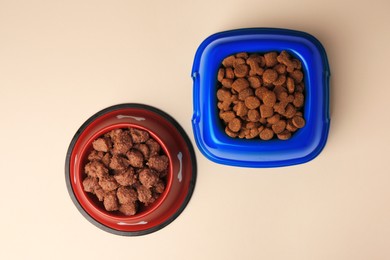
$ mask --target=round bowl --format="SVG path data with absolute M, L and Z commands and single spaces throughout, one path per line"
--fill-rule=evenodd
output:
M 313 159 L 320 154 L 326 143 L 328 135 L 330 122 L 329 111 L 329 82 L 330 72 L 326 53 L 321 43 L 313 36 L 304 32 L 273 28 L 250 28 L 221 32 L 210 36 L 201 43 L 195 55 L 192 71 L 192 76 L 194 84 L 193 91 L 193 104 L 194 110 L 192 120 L 193 130 L 196 143 L 200 151 L 210 160 L 222 164 L 243 167 L 255 167 L 259 168 L 288 166 L 305 163 Z M 256 53 L 264 53 L 272 51 L 280 52 L 285 49 L 301 61 L 304 74 L 305 92 L 304 117 L 306 124 L 304 128 L 300 129 L 288 140 L 274 140 L 264 141 L 260 139 L 246 140 L 227 136 L 218 115 L 216 91 L 217 93 L 217 73 L 223 59 L 233 54 L 241 52 Z
M 120 235 L 133 236 L 147 234 L 158 230 L 169 224 L 183 211 L 190 199 L 194 189 L 196 178 L 196 160 L 192 144 L 182 127 L 171 117 L 162 111 L 150 106 L 139 104 L 122 104 L 107 108 L 95 114 L 84 123 L 76 133 L 71 142 L 66 157 L 65 174 L 68 191 L 74 203 L 80 212 L 92 223 L 103 230 Z M 166 188 L 157 200 L 148 206 L 141 206 L 135 216 L 126 216 L 118 212 L 109 212 L 104 209 L 103 203 L 98 201 L 96 196 L 84 191 L 82 182 L 85 177 L 84 167 L 88 161 L 87 157 L 92 150 L 92 141 L 113 129 L 129 127 L 137 128 L 147 131 L 159 144 L 169 159 L 169 167 L 166 179 Z

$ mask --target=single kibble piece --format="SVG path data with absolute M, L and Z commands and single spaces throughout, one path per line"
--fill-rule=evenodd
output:
M 119 210 L 122 213 L 127 216 L 131 216 L 136 214 L 137 210 L 136 203 L 134 202 L 126 204 L 124 204 L 120 205 Z
M 272 125 L 276 123 L 280 120 L 280 116 L 279 114 L 275 114 L 271 117 L 267 118 L 267 123 L 271 124 Z
M 230 67 L 229 67 L 225 69 L 225 75 L 227 79 L 234 79 L 234 75 L 235 77 L 233 69 Z
M 269 107 L 273 107 L 275 105 L 276 101 L 276 96 L 274 92 L 270 91 L 266 91 L 265 93 L 264 91 L 263 98 L 263 102 L 265 105 Z
M 277 79 L 273 82 L 273 85 L 278 86 L 283 85 L 286 81 L 286 76 L 284 75 L 279 75 Z
M 246 77 L 248 75 L 249 71 L 249 67 L 245 64 L 241 64 L 237 65 L 234 69 L 234 73 L 236 77 L 241 78 Z
M 122 186 L 117 189 L 117 194 L 118 200 L 120 204 L 128 204 L 136 201 L 138 197 L 137 193 L 134 189 L 129 187 Z
M 224 78 L 225 76 L 225 70 L 224 68 L 221 68 L 218 70 L 217 79 L 220 83 Z
M 229 67 L 233 66 L 233 62 L 234 62 L 236 58 L 235 59 L 234 55 L 232 55 L 228 57 L 223 60 L 222 63 L 225 67 Z
M 267 118 L 273 116 L 274 112 L 274 109 L 273 108 L 268 106 L 264 104 L 260 106 L 260 114 L 262 118 Z
M 259 135 L 259 137 L 263 140 L 269 140 L 273 138 L 274 134 L 274 133 L 271 129 L 267 128 L 263 128 L 265 129 L 261 131 Z
M 271 83 L 275 81 L 278 77 L 278 75 L 276 71 L 272 69 L 268 69 L 264 71 L 263 76 L 263 81 L 266 83 Z
M 278 63 L 277 58 L 278 54 L 275 52 L 269 52 L 264 55 L 265 62 L 265 66 L 268 67 L 272 67 L 276 65 Z
M 291 138 L 291 132 L 287 130 L 284 130 L 284 131 L 278 134 L 277 135 L 278 139 L 283 140 L 289 140 L 287 139 Z
M 303 128 L 305 125 L 305 119 L 304 121 L 303 117 L 298 116 L 294 116 L 292 119 L 292 123 L 293 123 L 295 127 L 299 128 Z
M 295 70 L 289 74 L 290 77 L 294 79 L 295 83 L 298 83 L 302 82 L 303 78 L 303 74 L 302 71 L 299 70 Z
M 242 58 L 236 58 L 233 62 L 232 66 L 235 68 L 238 67 L 238 66 L 246 63 L 244 59 Z
M 107 152 L 108 152 L 109 149 L 111 145 L 111 143 L 108 138 L 99 138 L 92 142 L 93 146 L 93 147 L 96 151 Z
M 256 109 L 252 109 L 248 111 L 248 117 L 249 121 L 254 122 L 258 122 L 260 118 L 260 114 L 258 110 Z
M 221 82 L 222 86 L 223 86 L 227 88 L 231 88 L 233 83 L 233 79 L 228 78 L 224 78 L 224 80 L 223 78 Z
M 298 92 L 294 93 L 294 96 L 293 105 L 298 108 L 302 107 L 304 103 L 304 95 L 302 93 Z
M 248 109 L 245 104 L 245 103 L 241 101 L 236 104 L 236 110 L 237 116 L 243 117 L 243 116 L 247 115 L 248 111 Z
M 284 115 L 286 118 L 290 118 L 294 117 L 294 116 L 296 113 L 296 109 L 293 105 L 289 104 L 288 104 L 285 109 L 285 111 Z
M 237 137 L 239 135 L 235 132 L 234 132 L 231 130 L 230 129 L 227 125 L 225 128 L 225 133 L 229 136 L 233 138 Z
M 259 88 L 261 85 L 261 80 L 259 76 L 252 76 L 248 77 L 248 82 L 249 80 L 250 87 L 255 88 Z
M 229 122 L 228 125 L 229 129 L 234 132 L 238 132 L 240 130 L 241 126 L 241 120 L 237 119 L 239 118 L 235 118 Z
M 287 89 L 290 94 L 293 93 L 294 93 L 295 89 L 295 84 L 293 79 L 289 77 L 287 79 Z
M 250 96 L 245 99 L 245 104 L 248 109 L 254 109 L 259 107 L 260 105 L 260 101 L 257 97 L 253 96 Z
M 286 121 L 282 120 L 279 120 L 278 122 L 272 125 L 272 129 L 276 135 L 277 134 L 278 134 L 285 130 L 286 125 Z
M 236 116 L 234 112 L 232 111 L 225 111 L 227 112 L 223 112 L 219 114 L 219 116 L 223 121 L 227 123 L 234 119 Z
M 238 98 L 238 99 L 244 101 L 247 97 L 255 95 L 254 94 L 254 92 L 252 88 L 247 88 L 245 89 L 240 92 L 239 91 Z
M 249 55 L 247 54 L 249 53 L 243 52 L 239 53 L 238 52 L 235 56 L 236 58 L 240 58 L 247 59 Z
M 236 79 L 232 84 L 232 88 L 236 91 L 239 92 L 249 87 L 249 82 L 244 78 L 240 78 Z
M 132 167 L 129 167 L 129 168 L 123 171 L 118 171 L 120 172 L 115 173 L 114 177 L 118 184 L 124 186 L 129 186 L 134 184 L 137 180 L 134 170 Z
M 117 197 L 115 191 L 110 191 L 112 192 L 108 192 L 104 197 L 104 201 L 103 202 L 104 206 L 107 211 L 115 211 L 119 209 L 119 205 Z

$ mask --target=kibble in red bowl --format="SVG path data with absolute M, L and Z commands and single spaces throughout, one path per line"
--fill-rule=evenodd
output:
M 196 161 L 192 145 L 183 129 L 173 118 L 160 110 L 149 106 L 138 104 L 123 104 L 104 109 L 87 120 L 76 133 L 69 147 L 66 159 L 65 174 L 68 190 L 73 202 L 82 214 L 93 224 L 106 231 L 116 234 L 129 236 L 142 235 L 157 231 L 170 223 L 183 211 L 190 199 L 194 188 L 196 177 Z

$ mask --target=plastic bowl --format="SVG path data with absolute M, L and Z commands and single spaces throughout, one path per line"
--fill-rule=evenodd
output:
M 305 163 L 316 157 L 322 150 L 326 143 L 330 124 L 329 109 L 329 82 L 330 72 L 326 54 L 324 48 L 318 40 L 307 33 L 283 29 L 259 28 L 251 28 L 228 31 L 215 34 L 204 40 L 197 50 L 193 64 L 192 75 L 194 83 L 193 98 L 193 105 L 194 109 L 192 123 L 196 143 L 201 152 L 209 159 L 217 163 L 235 166 L 248 167 L 277 167 Z M 304 74 L 305 92 L 304 117 L 306 122 L 305 127 L 298 130 L 288 141 L 277 140 L 263 141 L 259 139 L 245 140 L 227 136 L 218 116 L 217 100 L 216 96 L 217 86 L 217 72 L 223 59 L 228 56 L 239 52 L 262 53 L 273 51 L 280 51 L 285 50 L 291 53 L 301 61 Z
M 159 230 L 170 223 L 184 210 L 192 195 L 196 179 L 196 159 L 192 145 L 184 131 L 174 119 L 165 113 L 155 108 L 139 104 L 123 104 L 107 108 L 97 113 L 87 120 L 76 133 L 69 147 L 66 158 L 65 173 L 68 191 L 74 203 L 79 210 L 91 223 L 104 230 L 115 234 L 131 236 L 147 234 Z M 148 131 L 151 136 L 159 143 L 169 159 L 169 171 L 166 178 L 166 189 L 155 202 L 146 207 L 141 207 L 134 216 L 126 216 L 118 212 L 109 212 L 104 209 L 102 202 L 99 202 L 95 196 L 83 190 L 82 182 L 85 177 L 84 169 L 88 155 L 92 149 L 92 141 L 103 134 L 117 128 L 126 128 L 133 127 Z

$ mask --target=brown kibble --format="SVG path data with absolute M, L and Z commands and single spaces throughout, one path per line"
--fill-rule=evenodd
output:
M 282 120 L 279 120 L 278 122 L 272 125 L 272 129 L 276 135 L 277 134 L 278 134 L 285 130 L 286 126 L 286 121 Z
M 250 87 L 255 88 L 259 88 L 261 85 L 261 80 L 259 76 L 252 76 L 248 77 L 248 82 L 249 80 Z
M 234 132 L 238 132 L 241 128 L 241 120 L 237 118 L 235 118 L 229 122 L 228 125 L 229 129 Z
M 228 136 L 242 138 L 250 139 L 258 137 L 263 140 L 270 140 L 275 135 L 282 140 L 287 140 L 298 129 L 295 124 L 305 125 L 301 110 L 304 105 L 304 88 L 302 68 L 302 64 L 300 60 L 292 56 L 286 51 L 279 52 L 273 51 L 264 54 L 264 56 L 256 53 L 248 55 L 248 53 L 244 52 L 229 56 L 223 61 L 223 65 L 218 72 L 219 89 L 217 93 L 218 100 L 217 105 L 220 110 L 219 117 L 225 125 L 225 131 Z
M 282 51 L 277 57 L 277 61 L 287 66 L 288 67 L 294 67 L 294 65 L 290 58 L 290 56 L 286 51 Z
M 247 129 L 254 129 L 254 128 L 258 129 L 259 125 L 259 123 L 257 122 L 247 122 L 245 126 Z
M 267 128 L 263 128 L 265 129 L 261 131 L 259 135 L 259 137 L 263 140 L 269 140 L 273 138 L 274 134 L 274 133 L 271 129 Z
M 249 87 L 249 82 L 245 79 L 243 78 L 239 78 L 235 80 L 232 85 L 232 88 L 239 93 L 240 91 L 244 90 L 244 89 Z
M 272 125 L 276 123 L 280 120 L 280 115 L 278 114 L 274 114 L 273 116 L 268 118 L 267 120 L 267 124 L 268 123 Z
M 237 137 L 238 134 L 235 132 L 231 131 L 229 127 L 227 125 L 225 128 L 225 133 L 229 136 L 233 138 Z
M 303 78 L 303 74 L 302 71 L 298 70 L 295 70 L 288 75 L 293 78 L 295 82 L 295 83 L 299 83 L 302 82 Z
M 248 109 L 254 109 L 260 106 L 260 101 L 257 97 L 253 96 L 250 96 L 245 99 L 245 104 Z
M 287 130 L 284 130 L 284 131 L 278 134 L 277 135 L 278 139 L 283 140 L 289 140 L 287 139 L 291 138 L 291 132 Z
M 291 119 L 290 118 L 287 122 L 286 129 L 287 130 L 291 132 L 295 132 L 298 128 L 293 125 L 295 124 L 293 124 Z
M 156 184 L 158 184 L 157 183 L 159 179 L 156 172 L 150 169 L 146 168 L 143 168 L 139 173 L 139 179 L 142 185 L 143 185 L 148 188 L 150 188 Z
M 248 53 L 244 52 L 240 52 L 242 53 L 238 53 L 234 56 L 236 56 L 236 58 L 240 58 L 247 59 L 248 57 Z
M 281 102 L 276 103 L 273 108 L 274 108 L 275 112 L 276 112 L 282 115 L 285 113 L 285 109 L 288 103 L 286 102 L 281 101 Z
M 231 106 L 231 102 L 230 100 L 226 100 L 222 102 L 218 102 L 218 104 L 217 105 L 220 110 L 227 111 L 231 110 L 230 104 Z
M 135 128 L 130 128 L 130 131 L 131 137 L 134 143 L 142 143 L 148 140 L 149 138 L 149 133 L 147 131 Z
M 258 136 L 259 134 L 259 132 L 257 128 L 252 128 L 254 129 L 247 129 L 249 130 L 247 134 L 246 132 L 245 138 L 248 139 L 252 139 Z
M 247 76 L 249 72 L 249 67 L 245 64 L 240 64 L 235 67 L 234 72 L 235 76 L 239 78 L 242 78 Z
M 112 191 L 117 189 L 119 185 L 118 184 L 113 176 L 104 176 L 99 179 L 99 184 L 103 190 L 107 192 Z
M 248 111 L 248 119 L 252 122 L 258 122 L 259 118 L 260 120 L 260 115 L 258 110 L 256 109 L 252 109 Z
M 258 87 L 255 91 L 255 95 L 261 100 L 263 100 L 264 95 L 268 90 L 268 89 L 264 87 L 260 87 L 259 89 Z
M 260 114 L 262 118 L 267 118 L 273 116 L 274 112 L 274 109 L 273 108 L 268 106 L 264 104 L 260 106 Z
M 278 78 L 272 83 L 276 86 L 279 85 L 283 85 L 286 81 L 286 76 L 284 75 L 279 75 Z
M 295 84 L 293 79 L 289 77 L 287 79 L 287 84 L 286 82 L 288 92 L 291 94 L 292 93 L 295 91 Z
M 223 78 L 225 79 L 222 79 L 221 83 L 223 87 L 230 88 L 231 88 L 233 83 L 233 79 L 227 78 Z
M 118 188 L 116 192 L 117 194 L 118 200 L 120 204 L 126 204 L 134 202 L 137 200 L 137 192 L 133 189 L 128 187 L 122 186 Z
M 232 68 L 230 67 L 229 67 L 225 69 L 225 75 L 227 79 L 234 79 L 234 72 Z
M 130 165 L 133 167 L 137 168 L 141 168 L 143 167 L 143 163 L 144 159 L 143 155 L 139 150 L 133 149 L 126 153 L 126 155 L 127 157 Z
M 295 127 L 299 128 L 303 128 L 305 125 L 305 119 L 304 121 L 303 117 L 298 116 L 294 116 L 292 119 L 292 123 L 293 123 Z
M 107 138 L 99 138 L 92 142 L 93 147 L 96 151 L 107 152 L 108 152 L 109 149 L 111 144 Z
M 115 173 L 114 177 L 118 184 L 125 186 L 133 185 L 137 180 L 134 170 L 132 167 L 127 168 L 129 169 L 119 172 Z
M 236 112 L 238 116 L 245 116 L 247 114 L 248 110 L 249 109 L 245 106 L 244 102 L 241 101 L 237 103 L 235 107 L 236 107 Z
M 225 111 L 227 112 L 223 112 L 219 114 L 219 116 L 223 121 L 227 123 L 231 121 L 231 120 L 235 118 L 235 113 L 232 111 Z
M 230 55 L 232 56 L 229 56 L 222 61 L 222 64 L 226 67 L 231 67 L 233 66 L 233 62 L 234 62 L 236 58 L 235 59 L 234 55 Z
M 294 66 L 294 68 L 300 70 L 302 67 L 301 62 L 297 59 L 292 59 L 292 62 Z
M 89 192 L 95 194 L 95 190 L 98 186 L 99 188 L 98 179 L 98 178 L 88 176 L 88 177 L 84 179 L 82 183 L 84 190 L 84 191 Z
M 115 211 L 119 209 L 119 205 L 118 200 L 116 194 L 117 193 L 113 190 L 114 191 L 109 192 L 104 196 L 104 200 L 103 202 L 104 206 L 107 211 Z
M 278 63 L 277 58 L 278 54 L 275 52 L 270 52 L 265 54 L 264 53 L 265 65 L 265 66 L 269 67 L 273 67 L 274 66 Z
M 218 70 L 217 79 L 220 83 L 224 78 L 225 76 L 225 70 L 224 68 L 221 68 Z
M 239 65 L 245 64 L 247 62 L 242 58 L 236 58 L 233 62 L 233 67 L 235 68 Z
M 119 210 L 122 213 L 127 216 L 131 216 L 136 214 L 137 210 L 136 203 L 134 202 L 126 204 L 124 204 L 120 205 Z
M 294 93 L 294 96 L 293 105 L 298 108 L 302 107 L 304 103 L 304 95 L 302 93 L 298 92 Z
M 232 95 L 230 91 L 229 90 L 224 88 L 220 88 L 217 92 L 217 97 L 219 101 L 224 101 L 230 99 Z
M 264 83 L 273 83 L 278 77 L 278 75 L 276 71 L 272 69 L 268 69 L 264 71 L 263 75 L 263 79 Z
M 91 177 L 96 177 L 100 178 L 104 176 L 108 175 L 108 169 L 100 162 L 96 161 L 92 161 L 86 164 L 84 169 L 86 174 Z
M 104 156 L 104 152 L 93 150 L 88 156 L 88 160 L 91 161 L 95 160 L 99 161 L 102 160 L 103 156 Z
M 278 74 L 285 74 L 286 72 L 286 66 L 282 64 L 278 64 L 273 68 L 276 72 L 277 71 Z
M 266 91 L 263 95 L 263 102 L 266 106 L 271 107 L 273 107 L 275 105 L 276 101 L 276 96 L 274 92 L 270 91 Z
M 152 169 L 158 171 L 156 172 L 161 172 L 167 169 L 168 169 L 169 160 L 167 156 L 165 155 L 161 155 L 159 156 L 154 156 L 149 158 L 147 165 Z
M 247 97 L 255 95 L 254 94 L 254 92 L 252 88 L 247 88 L 245 89 L 240 92 L 239 91 L 238 98 L 239 100 L 244 101 Z
M 263 75 L 264 71 L 262 67 L 264 66 L 263 63 L 265 63 L 264 59 L 265 58 L 258 55 L 250 55 L 246 61 L 246 62 L 250 67 L 250 73 L 248 73 L 252 76 L 256 75 Z
M 284 91 L 282 92 L 280 92 L 279 95 L 276 96 L 279 101 L 286 101 L 287 103 L 288 93 Z
M 295 113 L 296 115 L 296 110 L 294 106 L 290 104 L 288 104 L 285 109 L 285 114 L 283 115 L 287 118 L 291 118 L 294 117 Z

